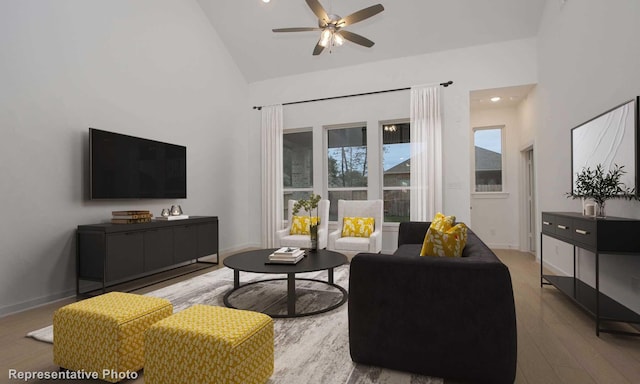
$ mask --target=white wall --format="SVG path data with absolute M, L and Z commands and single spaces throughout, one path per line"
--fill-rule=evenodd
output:
M 638 19 L 640 12 L 640 1 L 629 1 L 571 0 L 566 2 L 552 1 L 547 2 L 538 38 L 538 58 L 539 79 L 538 94 L 539 120 L 535 137 L 539 211 L 580 211 L 580 204 L 565 197 L 571 186 L 570 129 L 575 126 L 635 96 L 640 94 L 640 51 L 637 38 L 640 34 Z M 601 290 L 640 313 L 640 293 L 631 291 L 631 277 L 640 277 L 640 258 L 636 256 L 628 257 L 607 255 L 601 258 Z M 545 237 L 545 261 L 560 269 L 570 272 L 571 249 Z M 606 215 L 640 218 L 640 202 L 608 201 Z M 581 251 L 579 274 L 589 282 L 593 283 L 593 255 Z
M 237 248 L 251 241 L 240 219 L 248 213 L 247 145 L 248 109 L 248 87 L 196 1 L 144 0 L 85 1 L 81 0 L 12 0 L 0 2 L 0 124 L 2 135 L 0 142 L 0 191 L 4 216 L 0 223 L 0 315 L 75 293 L 75 229 L 77 225 L 107 221 L 113 209 L 151 209 L 156 215 L 164 207 L 178 202 L 188 215 L 219 215 L 221 249 Z M 88 126 L 187 146 L 188 198 L 183 200 L 91 201 L 86 200 Z
M 471 227 L 478 236 L 490 247 L 496 249 L 519 249 L 520 223 L 519 207 L 520 155 L 519 151 L 520 133 L 519 115 L 517 107 L 477 110 L 472 110 L 470 116 L 471 137 L 470 152 L 470 161 L 473 168 L 474 159 L 473 128 L 477 128 L 493 126 L 503 126 L 503 140 L 504 146 L 502 154 L 504 156 L 503 193 L 474 193 L 472 185 L 471 202 L 472 206 L 471 221 Z
M 536 64 L 537 60 L 535 39 L 526 39 L 397 59 L 257 82 L 250 85 L 250 98 L 253 105 L 264 105 L 404 87 L 452 80 L 455 84 L 442 90 L 444 111 L 443 125 L 444 159 L 444 209 L 447 214 L 454 214 L 462 221 L 469 221 L 470 192 L 469 183 L 470 162 L 469 90 L 502 87 L 536 82 Z M 317 126 L 358 121 L 365 121 L 377 124 L 378 119 L 409 118 L 409 91 L 386 94 L 284 107 L 285 126 L 292 127 Z M 395 248 L 395 239 L 386 234 L 383 246 L 386 250 Z M 259 144 L 253 144 L 253 162 L 259 162 Z M 259 116 L 254 116 L 252 130 L 258 134 L 260 123 Z M 259 170 L 255 169 L 252 178 L 259 180 Z M 258 205 L 251 210 L 260 211 Z M 252 193 L 259 196 L 259 189 Z M 259 198 L 251 200 L 259 203 Z

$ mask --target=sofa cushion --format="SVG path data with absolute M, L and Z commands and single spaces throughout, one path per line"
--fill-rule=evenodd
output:
M 420 254 L 422 246 L 422 244 L 402 244 L 404 245 L 400 245 L 394 253 L 394 256 L 411 257 L 418 257 Z
M 420 256 L 433 256 L 456 257 L 460 257 L 467 241 L 467 228 L 464 223 L 460 223 L 450 228 L 442 231 L 432 228 L 429 229 L 425 238 L 425 242 L 422 250 Z
M 343 222 L 342 237 L 358 237 L 369 238 L 374 230 L 375 219 L 372 217 L 344 217 Z
M 442 232 L 449 230 L 453 225 L 455 221 L 455 216 L 446 216 L 439 211 L 434 217 L 424 237 L 422 249 L 419 253 L 420 256 L 433 255 L 433 247 L 434 235 L 430 236 L 429 231 L 433 230 L 437 231 Z

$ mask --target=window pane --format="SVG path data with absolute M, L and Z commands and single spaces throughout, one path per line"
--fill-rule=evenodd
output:
M 336 187 L 366 187 L 368 171 L 367 168 L 367 154 L 366 127 L 355 127 L 357 128 L 334 129 L 328 130 L 328 184 L 329 188 Z
M 283 193 L 283 220 L 288 220 L 288 200 L 293 200 L 308 199 L 313 191 L 288 191 L 284 190 Z
M 330 206 L 329 221 L 336 221 L 338 216 L 338 200 L 367 200 L 367 190 L 358 190 L 356 191 L 329 191 L 328 194 L 329 194 L 328 198 L 330 202 Z
M 388 124 L 382 126 L 383 138 L 383 151 L 382 155 L 383 161 L 383 182 L 385 187 L 396 186 L 410 186 L 410 123 L 403 123 L 401 124 Z
M 474 134 L 475 156 L 475 192 L 502 192 L 502 128 L 495 129 L 486 129 L 476 130 Z
M 285 133 L 283 136 L 283 184 L 284 188 L 308 188 L 312 187 L 313 177 L 313 162 L 312 153 L 313 149 L 312 136 L 312 132 L 297 132 L 295 133 Z
M 404 190 L 387 190 L 383 191 L 384 201 L 384 218 L 385 222 L 401 222 L 410 220 L 410 189 Z

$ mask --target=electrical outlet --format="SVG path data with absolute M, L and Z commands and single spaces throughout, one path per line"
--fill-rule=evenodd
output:
M 636 293 L 636 294 L 640 295 L 640 277 L 631 277 L 631 286 L 632 292 Z

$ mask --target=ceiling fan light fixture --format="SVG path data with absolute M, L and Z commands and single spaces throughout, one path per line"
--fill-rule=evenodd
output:
M 325 47 L 328 45 L 332 38 L 332 33 L 329 29 L 325 29 L 321 34 L 321 36 L 319 44 L 324 47 Z
M 373 46 L 374 42 L 358 34 L 344 30 L 342 28 L 356 23 L 369 18 L 383 11 L 384 7 L 380 4 L 373 5 L 355 12 L 343 18 L 337 15 L 328 13 L 320 3 L 319 0 L 305 0 L 312 12 L 316 15 L 318 22 L 318 27 L 278 28 L 271 30 L 274 32 L 295 32 L 322 31 L 320 38 L 314 49 L 312 54 L 315 56 L 323 52 L 324 48 L 341 46 L 347 40 L 353 43 L 369 48 Z
M 336 33 L 335 33 L 333 37 L 333 45 L 336 46 L 340 46 L 344 43 L 344 39 L 340 34 Z

